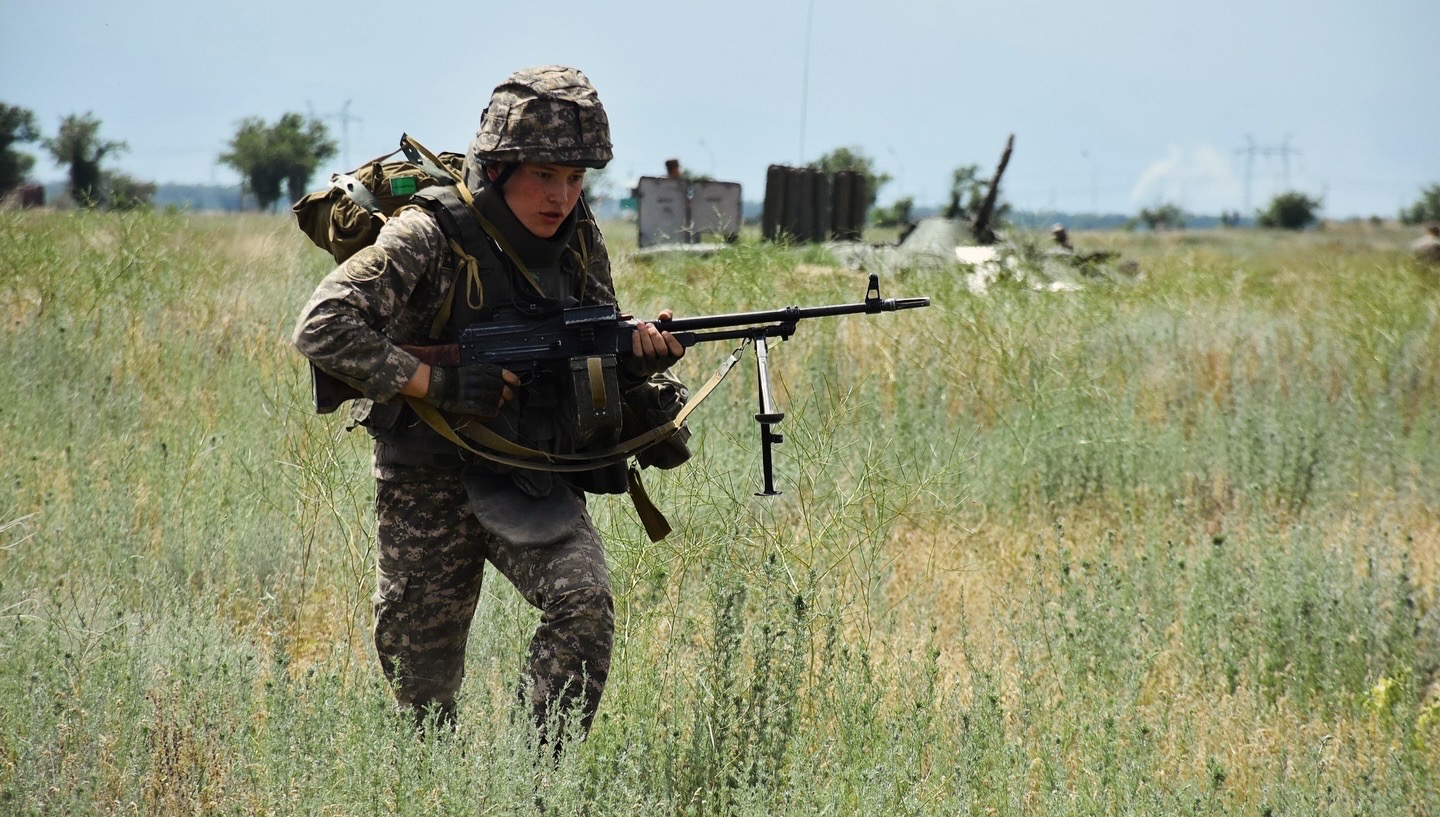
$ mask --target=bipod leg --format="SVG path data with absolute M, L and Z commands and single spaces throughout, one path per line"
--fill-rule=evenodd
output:
M 760 426 L 764 488 L 764 492 L 757 492 L 756 496 L 774 496 L 780 493 L 774 489 L 773 464 L 773 446 L 783 442 L 783 435 L 773 432 L 773 426 L 784 418 L 784 413 L 777 411 L 772 398 L 768 369 L 768 346 L 766 336 L 760 335 L 755 338 L 754 345 L 757 363 L 757 378 L 759 410 L 755 417 Z

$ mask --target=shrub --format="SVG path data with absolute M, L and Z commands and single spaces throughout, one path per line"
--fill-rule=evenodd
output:
M 1319 220 L 1317 214 L 1323 203 L 1320 199 L 1312 198 L 1302 193 L 1291 191 L 1276 195 L 1271 201 L 1267 209 L 1257 213 L 1257 222 L 1262 228 L 1276 229 L 1301 230 Z

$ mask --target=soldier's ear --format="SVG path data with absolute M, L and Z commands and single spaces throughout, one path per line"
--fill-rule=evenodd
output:
M 502 187 L 518 168 L 521 164 L 514 162 L 499 163 L 487 162 L 484 166 L 488 181 L 497 188 Z

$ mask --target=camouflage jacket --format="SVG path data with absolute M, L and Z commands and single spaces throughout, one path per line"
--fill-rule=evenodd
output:
M 301 353 L 323 370 L 356 387 L 369 401 L 386 402 L 395 396 L 417 369 L 420 361 L 398 345 L 432 343 L 431 326 L 458 280 L 457 259 L 434 216 L 417 206 L 401 209 L 387 222 L 372 246 L 362 249 L 323 279 L 300 314 L 293 341 Z M 582 303 L 615 303 L 609 257 L 601 235 L 592 222 L 581 221 L 571 248 L 581 239 L 588 241 L 587 266 L 582 272 L 579 249 L 565 254 L 560 264 L 574 288 L 570 293 Z M 468 292 L 457 292 L 455 298 L 467 298 Z
M 418 368 L 419 360 L 399 345 L 427 345 L 442 339 L 437 329 L 453 331 L 456 320 L 474 313 L 482 299 L 499 308 L 513 301 L 514 275 L 483 260 L 475 277 L 456 269 L 462 265 L 434 214 L 418 206 L 399 210 L 383 227 L 376 241 L 341 264 L 322 281 L 301 314 L 293 339 L 298 349 L 319 368 L 356 387 L 367 399 L 352 404 L 351 418 L 391 445 L 385 452 L 393 455 L 395 443 L 439 452 L 441 463 L 459 466 L 458 452 L 412 415 L 402 411 L 396 394 Z M 555 268 L 535 270 L 550 297 L 572 297 L 584 304 L 616 302 L 608 254 L 598 228 L 578 211 L 575 231 Z M 557 451 L 569 448 L 562 422 L 546 407 L 525 412 L 520 404 L 508 404 L 500 417 L 487 423 L 495 432 L 529 447 Z M 376 477 L 399 478 L 388 461 L 377 456 Z M 434 324 L 449 302 L 452 322 L 439 328 Z M 500 252 L 485 253 L 490 261 L 508 267 Z

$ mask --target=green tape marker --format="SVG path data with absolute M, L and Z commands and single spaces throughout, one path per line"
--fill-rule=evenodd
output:
M 417 192 L 417 184 L 414 177 L 397 177 L 389 180 L 391 196 L 410 196 Z

